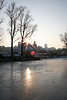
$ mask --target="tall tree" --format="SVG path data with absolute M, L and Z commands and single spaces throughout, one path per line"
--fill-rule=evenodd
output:
M 11 38 L 11 56 L 13 59 L 13 44 L 14 38 L 17 34 L 19 30 L 19 28 L 17 24 L 17 20 L 23 11 L 24 11 L 25 7 L 21 6 L 20 7 L 16 7 L 16 6 L 15 2 L 12 2 L 10 6 L 9 4 L 7 11 L 6 9 L 6 13 L 9 17 L 10 21 L 10 27 L 9 31 Z
M 0 12 L 4 6 L 5 6 L 4 1 L 5 0 L 0 0 Z M 0 42 L 2 40 L 3 32 L 1 27 L 0 30 Z M 0 25 L 3 21 L 3 18 L 0 19 Z
M 67 49 L 67 33 L 65 32 L 64 34 L 60 34 L 61 39 L 61 43 L 62 41 Z
M 0 42 L 2 42 L 3 37 L 3 33 L 4 33 L 2 28 L 0 28 Z
M 32 35 L 35 31 L 37 27 L 37 25 L 34 25 L 30 23 L 33 21 L 33 20 L 28 10 L 25 14 L 22 13 L 20 17 L 20 27 L 21 41 L 21 54 L 23 57 L 23 46 L 25 39 L 31 37 Z
M 4 1 L 6 0 L 0 0 L 0 11 L 4 6 Z

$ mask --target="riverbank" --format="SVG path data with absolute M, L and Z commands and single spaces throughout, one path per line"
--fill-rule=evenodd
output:
M 26 55 L 25 57 L 19 56 L 21 57 L 18 56 L 16 57 L 12 57 L 14 58 L 8 57 L 0 57 L 0 62 L 10 62 L 23 61 L 31 61 L 44 59 L 49 59 L 62 58 L 67 58 L 67 56 L 55 56 L 49 57 L 51 56 L 46 56 L 42 58 L 43 57 L 37 57 L 31 56 L 27 57 Z
M 12 57 L 14 58 L 8 57 L 2 57 L 0 58 L 0 62 L 7 62 L 14 61 L 12 62 L 17 61 L 29 61 L 36 60 L 40 60 L 42 58 L 38 57 L 20 57 L 16 56 L 18 57 Z

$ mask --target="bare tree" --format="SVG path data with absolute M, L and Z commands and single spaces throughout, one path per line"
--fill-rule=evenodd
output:
M 19 28 L 17 24 L 17 20 L 23 11 L 24 11 L 25 7 L 21 6 L 20 7 L 16 7 L 16 6 L 15 2 L 12 2 L 12 4 L 8 6 L 8 10 L 7 8 L 6 13 L 9 17 L 10 21 L 10 27 L 9 31 L 11 38 L 11 56 L 13 59 L 13 44 L 14 38 L 17 34 L 19 30 Z
M 20 27 L 21 41 L 21 54 L 23 57 L 23 46 L 25 39 L 32 36 L 32 35 L 35 31 L 37 27 L 37 25 L 32 25 L 31 23 L 33 20 L 30 14 L 29 15 L 29 11 L 27 11 L 26 14 L 21 13 L 23 14 L 20 16 Z
M 2 42 L 3 37 L 3 33 L 4 33 L 2 28 L 0 28 L 0 42 Z
M 62 41 L 67 49 L 67 33 L 65 32 L 64 34 L 60 34 L 61 39 L 61 43 Z
M 0 0 L 0 12 L 4 6 L 5 6 L 4 1 L 5 0 Z M 2 40 L 3 32 L 1 27 L 0 30 L 0 42 Z M 0 25 L 3 21 L 3 18 L 0 19 Z
M 4 1 L 6 0 L 0 0 L 0 11 L 4 6 Z

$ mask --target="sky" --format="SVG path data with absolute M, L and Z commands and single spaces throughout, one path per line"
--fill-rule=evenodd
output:
M 46 44 L 49 46 L 47 47 L 63 48 L 63 44 L 64 45 L 61 41 L 60 36 L 60 34 L 62 34 L 67 31 L 67 0 L 13 0 L 14 1 L 15 1 L 17 6 L 21 5 L 22 6 L 26 6 L 32 16 L 32 17 L 34 20 L 33 22 L 38 25 L 37 30 L 33 35 L 32 37 L 32 41 L 36 41 L 37 45 L 40 46 L 44 47 L 45 43 Z M 5 38 L 3 44 L 6 46 L 10 46 L 10 37 L 7 31 L 9 20 L 8 16 L 5 14 L 3 14 L 4 11 L 5 13 L 5 9 L 7 9 L 8 5 L 12 3 L 12 0 L 8 0 L 4 1 L 8 3 L 7 4 L 6 7 L 3 8 L 2 12 L 1 12 L 3 17 L 5 17 L 4 20 L 5 34 Z M 17 44 L 18 40 L 14 45 L 17 45 L 18 43 Z M 3 28 L 3 25 L 2 26 Z

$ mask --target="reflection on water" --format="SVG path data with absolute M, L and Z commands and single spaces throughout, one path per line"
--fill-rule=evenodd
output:
M 27 93 L 30 89 L 32 84 L 32 82 L 31 71 L 29 67 L 26 69 L 25 76 L 25 89 Z
M 30 69 L 28 67 L 26 71 L 27 80 L 30 80 L 31 76 L 30 73 Z
M 11 63 L 11 87 L 13 84 L 13 63 Z

